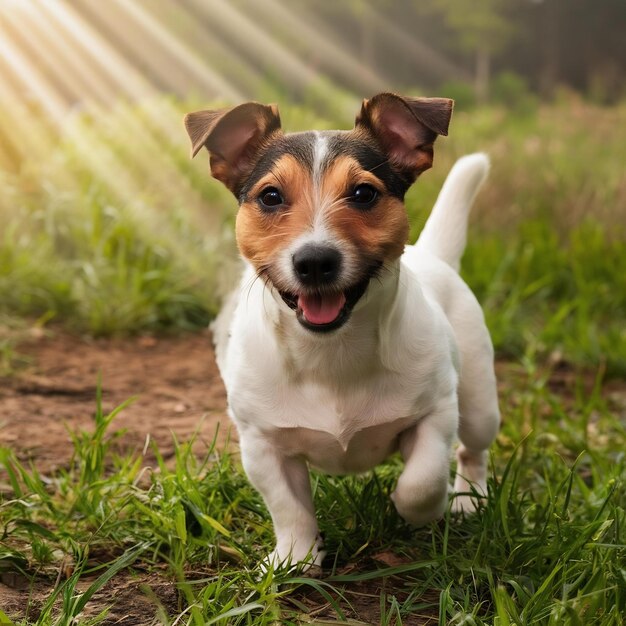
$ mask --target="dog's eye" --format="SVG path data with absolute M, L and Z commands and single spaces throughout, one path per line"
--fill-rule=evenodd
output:
M 372 186 L 368 184 L 361 184 L 356 187 L 350 197 L 351 203 L 362 209 L 370 208 L 374 204 L 378 197 L 378 191 Z
M 263 209 L 274 209 L 280 205 L 284 204 L 284 200 L 280 192 L 274 187 L 268 187 L 263 190 L 259 196 L 258 200 L 260 204 Z

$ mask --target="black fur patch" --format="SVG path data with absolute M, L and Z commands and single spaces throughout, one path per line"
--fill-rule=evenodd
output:
M 249 175 L 242 185 L 237 194 L 240 204 L 245 201 L 250 190 L 273 166 L 280 158 L 286 155 L 292 156 L 308 170 L 312 172 L 312 166 L 314 155 L 315 134 L 311 131 L 280 136 L 269 144 L 266 149 L 260 152 L 259 157 Z
M 412 181 L 409 180 L 391 166 L 386 156 L 375 141 L 356 134 L 352 131 L 320 131 L 319 134 L 327 140 L 327 148 L 322 169 L 328 168 L 334 160 L 342 156 L 349 156 L 355 159 L 363 169 L 371 173 L 381 181 L 391 195 L 402 200 Z M 246 201 L 251 188 L 265 175 L 280 158 L 286 155 L 292 156 L 305 168 L 312 173 L 317 139 L 317 133 L 313 131 L 294 133 L 281 136 L 275 139 L 261 152 L 251 172 L 241 185 L 236 194 L 241 204 Z
M 361 136 L 356 136 L 352 131 L 342 132 L 331 133 L 329 137 L 329 148 L 326 162 L 330 164 L 335 158 L 342 156 L 349 156 L 355 159 L 364 170 L 369 172 L 381 180 L 390 194 L 402 200 L 410 184 L 403 176 L 392 168 L 387 157 L 376 142 L 367 140 Z

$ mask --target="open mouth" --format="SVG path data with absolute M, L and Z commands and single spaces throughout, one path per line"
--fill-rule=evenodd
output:
M 335 330 L 344 325 L 349 318 L 353 308 L 365 292 L 374 273 L 373 272 L 351 287 L 343 291 L 309 291 L 298 294 L 283 291 L 279 291 L 283 300 L 291 309 L 296 311 L 296 316 L 301 325 L 310 330 L 318 332 L 325 332 Z

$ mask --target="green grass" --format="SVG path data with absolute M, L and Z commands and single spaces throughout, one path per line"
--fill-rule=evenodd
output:
M 625 468 L 626 431 L 617 410 L 603 395 L 601 381 L 579 381 L 572 395 L 558 396 L 551 389 L 549 372 L 537 369 L 529 357 L 522 368 L 510 372 L 502 396 L 507 421 L 493 451 L 489 498 L 479 514 L 461 519 L 449 517 L 417 531 L 400 521 L 388 497 L 401 466 L 395 458 L 366 476 L 337 478 L 314 474 L 312 478 L 316 505 L 329 553 L 323 579 L 310 579 L 284 572 L 264 572 L 259 564 L 272 545 L 272 531 L 264 504 L 245 478 L 237 457 L 210 446 L 203 459 L 191 454 L 191 442 L 177 443 L 174 463 L 166 464 L 157 450 L 129 453 L 114 452 L 118 433 L 111 430 L 111 422 L 122 406 L 109 415 L 103 414 L 98 398 L 93 430 L 73 434 L 74 454 L 69 467 L 45 478 L 17 461 L 9 449 L 0 450 L 0 464 L 4 469 L 0 506 L 0 571 L 17 571 L 48 592 L 45 601 L 33 602 L 14 618 L 21 624 L 87 624 L 103 619 L 116 594 L 111 588 L 120 572 L 134 571 L 137 578 L 154 571 L 177 590 L 175 605 L 153 607 L 160 623 L 209 624 L 333 623 L 346 620 L 363 606 L 355 588 L 379 595 L 381 623 L 404 624 L 417 614 L 428 615 L 440 624 L 621 624 L 626 606 Z M 384 566 L 380 554 L 392 555 L 397 561 Z M 69 578 L 59 574 L 71 562 Z M 90 583 L 77 588 L 85 576 Z

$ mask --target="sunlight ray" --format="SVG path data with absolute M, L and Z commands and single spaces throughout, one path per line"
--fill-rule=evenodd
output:
M 198 50 L 199 56 L 212 66 L 219 68 L 221 74 L 228 76 L 233 86 L 243 93 L 246 99 L 252 98 L 266 87 L 266 79 L 228 40 L 223 40 L 223 35 L 215 25 L 198 14 L 194 7 L 184 0 L 180 0 L 177 4 L 160 5 L 159 20 L 169 24 L 174 22 L 176 31 L 180 37 L 180 33 L 184 33 L 186 44 Z
M 46 141 L 34 126 L 25 123 L 21 114 L 23 110 L 23 103 L 16 98 L 14 92 L 10 90 L 4 80 L 0 80 L 0 110 L 2 114 L 0 121 L 0 150 L 7 165 L 6 170 L 18 170 L 25 157 L 34 154 L 40 154 Z M 0 64 L 0 73 L 3 69 Z
M 140 72 L 132 63 L 128 60 L 91 24 L 80 15 L 74 6 L 40 0 L 41 5 L 47 12 L 47 16 L 60 26 L 78 47 L 78 54 L 85 68 L 91 68 L 91 73 L 99 80 L 103 78 L 106 84 L 112 85 L 111 96 L 113 98 L 123 95 L 134 101 L 146 103 L 146 110 L 155 123 L 170 137 L 180 137 L 180 114 L 169 103 L 165 103 L 159 96 L 159 92 Z
M 67 119 L 67 114 L 70 109 L 68 105 L 38 69 L 35 63 L 19 51 L 7 35 L 0 42 L 0 48 L 4 53 L 1 58 L 7 62 L 20 81 L 36 96 L 38 101 L 58 123 L 64 127 L 66 134 L 94 176 L 116 191 L 120 198 L 126 201 L 140 197 L 144 185 L 137 182 L 128 174 L 127 169 L 109 146 L 103 144 L 99 136 L 94 134 L 82 120 Z M 33 125 L 25 129 L 23 124 L 18 124 L 19 130 L 10 132 L 11 143 L 21 148 L 24 138 L 28 138 L 28 150 L 24 151 L 24 155 L 33 151 L 33 146 L 37 146 L 40 152 L 49 151 L 52 146 L 42 141 L 41 124 L 36 129 Z M 80 36 L 82 26 L 66 15 L 57 13 L 61 18 L 59 25 L 63 28 L 68 25 L 72 26 L 71 33 L 77 37 L 78 44 L 85 45 L 86 39 Z M 176 123 L 178 136 L 180 133 L 180 115 L 172 109 L 158 107 L 158 116 L 152 107 L 154 117 L 162 123 L 164 118 L 163 112 L 167 109 L 169 118 Z M 82 107 L 91 111 L 97 120 L 98 108 L 90 93 L 82 93 Z M 1 82 L 3 99 L 20 111 L 24 109 L 21 103 Z M 21 23 L 14 12 L 9 21 L 14 26 L 30 32 L 31 23 L 25 20 Z M 78 95 L 81 89 L 74 84 L 71 90 Z M 98 76 L 97 65 L 91 70 L 94 76 Z M 43 49 L 35 44 L 36 52 L 42 53 Z M 98 47 L 98 42 L 93 39 L 92 44 Z M 87 51 L 92 53 L 94 48 L 90 47 Z M 136 94 L 136 90 L 132 88 L 131 93 Z M 143 155 L 136 155 L 140 160 Z M 179 172 L 175 175 L 180 178 Z
M 37 27 L 36 21 L 18 11 L 8 12 L 6 17 L 12 29 L 15 39 L 21 38 L 20 48 L 32 58 L 33 62 L 37 67 L 42 68 L 45 73 L 67 96 L 69 103 L 81 102 L 92 99 L 93 95 L 68 61 L 60 54 L 55 42 L 61 38 L 57 33 L 52 42 L 45 38 Z
M 190 0 L 196 10 L 226 33 L 235 45 L 263 65 L 265 73 L 278 72 L 285 83 L 294 86 L 301 93 L 316 87 L 321 83 L 321 75 L 303 62 L 285 46 L 269 35 L 260 27 L 238 9 L 224 0 L 213 0 L 209 3 L 199 0 Z M 330 105 L 331 97 L 320 92 L 315 94 L 318 99 Z
M 50 152 L 51 141 L 46 132 L 42 132 L 41 124 L 30 123 L 26 120 L 24 102 L 17 96 L 16 91 L 9 86 L 3 79 L 2 65 L 0 63 L 0 106 L 2 110 L 2 115 L 0 119 L 0 128 L 10 142 L 11 152 L 16 151 L 22 158 L 42 155 Z M 0 142 L 0 150 L 4 149 Z
M 36 99 L 40 105 L 50 116 L 53 120 L 60 122 L 64 117 L 68 109 L 68 105 L 39 69 L 22 52 L 12 41 L 8 32 L 2 23 L 0 23 L 0 55 L 4 57 L 13 74 L 27 89 Z
M 176 62 L 188 70 L 194 78 L 198 86 L 202 86 L 212 94 L 235 101 L 245 98 L 243 94 L 229 83 L 207 64 L 200 60 L 197 55 L 187 47 L 145 9 L 138 4 L 129 0 L 110 0 L 117 4 L 144 33 L 149 33 L 168 54 L 171 58 L 172 68 L 176 72 Z
M 83 70 L 89 72 L 99 80 L 103 80 L 114 87 L 111 91 L 111 98 L 121 93 L 133 101 L 149 103 L 147 110 L 156 123 L 167 132 L 169 136 L 180 136 L 180 114 L 169 103 L 165 103 L 158 97 L 159 93 L 155 88 L 138 70 L 134 65 L 115 49 L 112 43 L 100 34 L 97 29 L 80 15 L 74 7 L 52 3 L 45 3 L 44 8 L 54 11 L 48 15 L 61 27 L 61 31 L 69 34 L 79 46 L 81 51 L 77 56 L 82 59 Z
M 145 97 L 157 94 L 148 81 L 108 42 L 87 22 L 78 15 L 75 8 L 66 3 L 56 2 L 48 2 L 41 0 L 38 5 L 46 11 L 49 17 L 61 25 L 74 40 L 80 44 L 84 51 L 88 53 L 97 67 L 111 78 L 124 94 L 135 100 L 140 100 Z
M 301 41 L 305 41 L 310 51 L 311 56 L 323 64 L 326 70 L 333 74 L 339 74 L 344 82 L 359 90 L 374 93 L 389 89 L 389 84 L 373 70 L 335 43 L 326 35 L 320 34 L 319 30 L 312 27 L 310 22 L 297 13 L 284 2 L 277 0 L 247 0 L 246 5 L 252 11 L 262 14 L 265 19 L 269 18 L 282 24 L 291 35 Z
M 143 185 L 134 179 L 124 164 L 119 160 L 110 144 L 104 144 L 93 130 L 87 120 L 78 117 L 68 119 L 64 129 L 66 134 L 80 155 L 82 162 L 90 172 L 121 200 L 126 203 L 135 201 L 142 196 Z
M 105 144 L 101 140 L 102 128 L 94 128 L 91 120 L 78 116 L 68 118 L 65 128 L 66 135 L 81 158 L 81 163 L 118 203 L 137 220 L 138 228 L 165 242 L 172 248 L 176 247 L 180 258 L 191 262 L 193 255 L 190 250 L 181 248 L 177 243 L 177 233 L 172 231 L 170 219 L 172 211 L 181 209 L 181 198 L 185 197 L 185 210 L 189 204 L 193 210 L 184 212 L 187 220 L 197 228 L 212 235 L 216 232 L 216 220 L 222 220 L 217 212 L 202 211 L 191 200 L 200 196 L 183 189 L 184 183 L 172 184 L 173 175 L 180 177 L 180 173 L 172 172 L 170 162 L 168 174 L 163 168 L 167 159 L 154 159 L 154 144 L 147 155 L 142 150 L 146 136 L 137 134 L 139 121 L 128 114 L 129 128 L 119 121 L 125 116 L 108 118 L 112 124 L 107 130 L 107 134 L 117 135 L 123 146 L 113 139 Z M 212 236 L 213 246 L 216 251 L 223 248 L 225 242 Z M 168 212 L 156 210 L 158 204 L 168 208 Z M 132 132 L 133 142 L 125 140 Z
M 119 107 L 111 128 L 113 136 L 132 137 L 132 141 L 117 145 L 118 159 L 131 163 L 139 170 L 135 177 L 142 181 L 143 191 L 147 187 L 170 207 L 177 205 L 181 198 L 185 198 L 185 207 L 189 217 L 208 232 L 215 232 L 223 218 L 219 210 L 208 211 L 204 200 L 198 190 L 192 187 L 177 164 L 177 149 L 181 150 L 181 145 L 164 147 L 163 136 L 155 136 L 135 112 L 125 107 Z
M 81 49 L 71 45 L 72 39 L 68 38 L 65 28 L 54 28 L 53 23 L 44 18 L 44 13 L 32 3 L 28 2 L 20 5 L 20 11 L 8 12 L 6 16 L 35 50 L 39 56 L 45 58 L 49 56 L 53 57 L 51 65 L 56 74 L 79 99 L 95 99 L 101 102 L 110 102 L 114 96 L 111 90 L 112 84 L 102 72 L 94 73 L 94 66 L 87 63 Z

